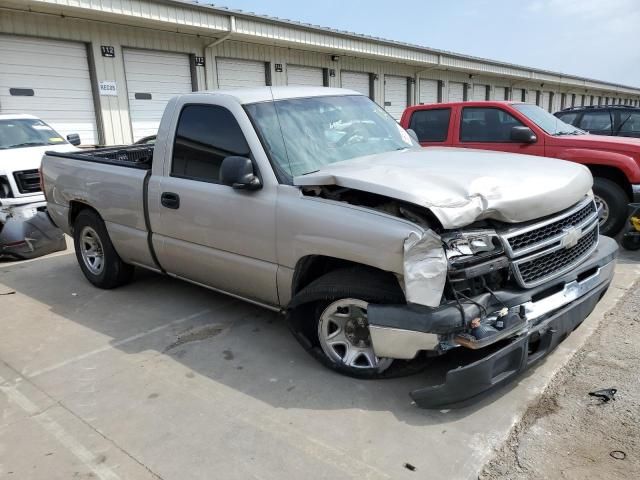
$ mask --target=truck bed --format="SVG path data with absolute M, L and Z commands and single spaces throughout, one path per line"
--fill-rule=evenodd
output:
M 46 152 L 47 156 L 79 160 L 120 166 L 130 168 L 145 170 L 151 169 L 154 147 L 151 145 L 132 145 L 123 147 L 111 147 L 92 149 L 79 152 L 58 152 L 50 151 Z

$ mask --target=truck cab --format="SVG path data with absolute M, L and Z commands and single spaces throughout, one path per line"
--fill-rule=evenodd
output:
M 517 102 L 501 101 L 478 101 L 473 102 L 459 102 L 412 106 L 406 109 L 401 120 L 401 126 L 414 130 L 422 146 L 439 146 L 491 150 L 556 158 L 581 163 L 589 168 L 594 178 L 593 188 L 600 214 L 601 234 L 614 236 L 624 226 L 627 216 L 627 206 L 630 201 L 640 202 L 640 139 L 596 136 L 568 124 L 535 105 Z

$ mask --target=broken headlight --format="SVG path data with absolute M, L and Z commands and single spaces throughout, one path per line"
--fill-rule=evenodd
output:
M 484 229 L 478 230 L 453 232 L 442 236 L 449 264 L 449 270 L 458 277 L 469 279 L 490 273 L 508 267 L 509 263 L 504 251 L 502 243 L 494 230 Z

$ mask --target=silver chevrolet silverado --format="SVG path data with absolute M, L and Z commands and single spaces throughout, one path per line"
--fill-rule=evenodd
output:
M 48 152 L 43 159 L 42 173 L 49 215 L 57 225 L 74 238 L 78 264 L 89 281 L 100 288 L 114 288 L 131 280 L 134 265 L 170 275 L 284 313 L 297 340 L 327 367 L 359 378 L 383 378 L 414 371 L 418 361 L 459 349 L 475 350 L 478 360 L 447 372 L 445 382 L 410 392 L 417 405 L 428 408 L 463 405 L 506 382 L 544 356 L 584 320 L 607 290 L 613 274 L 617 247 L 615 241 L 598 235 L 598 216 L 591 191 L 592 177 L 584 166 L 557 160 L 496 152 L 419 147 L 411 132 L 403 129 L 378 105 L 356 92 L 326 88 L 268 88 L 192 93 L 171 99 L 162 118 L 155 146 L 137 145 L 70 153 Z

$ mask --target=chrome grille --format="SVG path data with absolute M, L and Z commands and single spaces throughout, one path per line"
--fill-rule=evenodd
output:
M 520 286 L 530 288 L 541 284 L 566 273 L 579 264 L 598 246 L 598 213 L 593 199 L 585 198 L 582 202 L 553 218 L 540 222 L 511 230 L 501 235 L 505 250 L 510 259 L 513 273 Z
M 525 248 L 533 246 L 546 240 L 562 234 L 565 229 L 580 225 L 589 218 L 597 215 L 597 211 L 594 202 L 590 201 L 576 211 L 563 218 L 553 221 L 553 222 L 513 236 L 508 239 L 511 248 L 515 253 Z
M 598 241 L 598 228 L 593 228 L 591 232 L 583 236 L 575 246 L 567 249 L 563 248 L 545 254 L 532 259 L 518 262 L 514 264 L 516 274 L 524 285 L 530 285 L 546 279 L 551 276 L 557 276 L 569 270 L 594 249 Z

